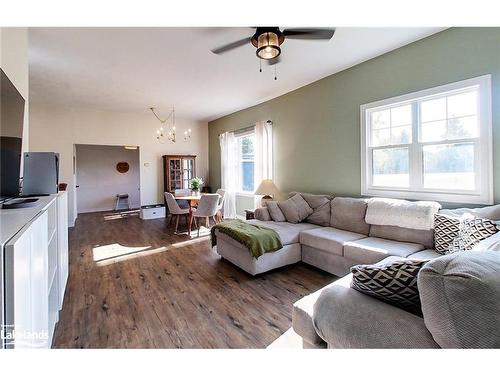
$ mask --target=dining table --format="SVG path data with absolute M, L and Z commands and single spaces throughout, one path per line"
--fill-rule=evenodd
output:
M 187 201 L 188 203 L 189 212 L 188 225 L 188 235 L 191 235 L 191 231 L 193 219 L 193 206 L 194 206 L 200 201 L 202 194 L 192 195 L 180 194 L 178 195 L 174 195 L 174 198 L 178 201 Z

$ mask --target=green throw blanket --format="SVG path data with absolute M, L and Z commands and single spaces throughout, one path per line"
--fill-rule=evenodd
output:
M 280 238 L 276 231 L 265 227 L 248 223 L 238 219 L 233 220 L 228 220 L 215 225 L 211 229 L 211 241 L 212 247 L 216 245 L 217 241 L 215 233 L 216 230 L 227 235 L 247 247 L 254 258 L 257 258 L 265 253 L 277 251 L 283 247 Z

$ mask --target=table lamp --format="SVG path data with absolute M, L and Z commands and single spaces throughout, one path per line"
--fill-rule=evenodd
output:
M 271 179 L 264 179 L 260 184 L 255 192 L 255 195 L 263 195 L 261 202 L 261 203 L 263 207 L 266 205 L 267 201 L 271 201 L 273 200 L 273 196 L 276 196 L 279 192 L 278 188 L 276 186 Z

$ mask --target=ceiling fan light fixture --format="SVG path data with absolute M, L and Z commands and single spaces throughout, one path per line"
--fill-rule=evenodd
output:
M 279 36 L 275 33 L 270 31 L 266 32 L 260 34 L 257 38 L 257 48 L 256 53 L 258 57 L 262 59 L 269 60 L 275 58 L 280 55 L 281 51 L 279 46 L 280 42 L 279 41 Z

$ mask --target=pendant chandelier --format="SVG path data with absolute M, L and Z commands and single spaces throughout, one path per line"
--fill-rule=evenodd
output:
M 160 122 L 161 124 L 160 128 L 156 132 L 156 138 L 158 142 L 163 144 L 167 140 L 172 143 L 176 143 L 177 137 L 176 137 L 175 114 L 175 110 L 174 106 L 168 116 L 164 119 L 160 118 L 156 112 L 154 107 L 150 107 L 149 108 L 155 116 Z M 191 137 L 191 129 L 186 130 L 188 131 L 184 131 L 184 135 L 183 139 L 185 142 L 190 141 Z M 170 126 L 166 123 L 171 120 Z

